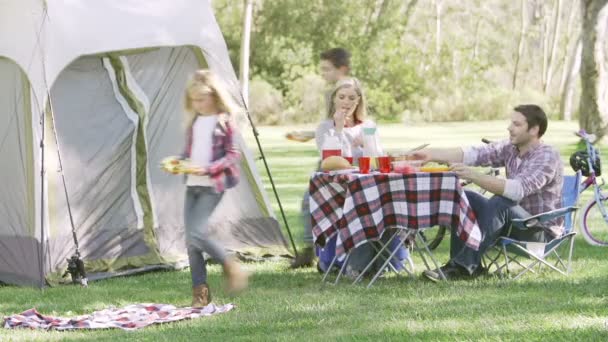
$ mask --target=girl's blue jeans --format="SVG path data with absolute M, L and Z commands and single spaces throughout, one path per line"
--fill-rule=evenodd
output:
M 207 279 L 207 274 L 205 258 L 203 253 L 205 253 L 215 260 L 223 264 L 226 258 L 224 248 L 219 245 L 217 241 L 209 239 L 209 227 L 208 223 L 211 215 L 223 196 L 223 193 L 216 193 L 212 187 L 200 186 L 188 186 L 186 192 L 184 212 L 186 243 L 193 286 L 197 286 L 206 283 Z

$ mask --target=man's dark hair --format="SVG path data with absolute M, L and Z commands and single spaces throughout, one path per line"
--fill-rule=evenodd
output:
M 514 108 L 515 111 L 521 113 L 525 117 L 528 124 L 528 130 L 535 126 L 539 126 L 538 136 L 540 139 L 546 131 L 548 123 L 546 115 L 542 108 L 536 105 L 520 105 Z
M 350 68 L 350 59 L 351 55 L 350 52 L 343 48 L 333 48 L 320 53 L 320 60 L 327 60 L 331 62 L 335 66 L 333 67 L 339 68 L 343 66 Z

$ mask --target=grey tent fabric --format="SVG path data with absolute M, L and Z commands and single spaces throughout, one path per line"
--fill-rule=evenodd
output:
M 85 7 L 79 2 L 43 2 L 32 0 L 10 0 L 0 4 L 0 21 L 15 27 L 16 34 L 0 33 L 0 156 L 5 166 L 0 171 L 0 282 L 22 285 L 43 286 L 61 281 L 69 258 L 75 251 L 68 205 L 71 211 L 82 258 L 91 277 L 95 279 L 153 269 L 180 266 L 186 261 L 182 207 L 185 189 L 183 178 L 163 173 L 158 166 L 164 157 L 181 153 L 184 144 L 182 100 L 187 77 L 198 68 L 207 67 L 219 75 L 235 98 L 240 101 L 238 85 L 228 57 L 227 50 L 208 1 L 178 0 L 172 2 L 149 0 L 143 8 L 138 0 L 87 3 Z M 272 210 L 252 155 L 241 136 L 237 135 L 237 142 L 243 156 L 240 166 L 242 177 L 237 187 L 228 190 L 211 221 L 212 235 L 233 251 L 265 251 L 286 252 L 287 244 Z M 113 25 L 97 25 L 111 16 Z
M 29 96 L 29 87 L 23 73 L 17 65 L 9 60 L 0 58 L 0 102 L 0 106 L 3 110 L 0 116 L 0 156 L 2 163 L 0 170 L 1 189 L 0 194 L 0 281 L 31 285 L 37 284 L 42 273 L 41 269 L 42 251 L 40 241 L 35 238 L 36 233 L 34 229 L 35 211 L 34 206 L 33 175 L 31 151 L 32 147 L 31 136 L 27 134 L 27 126 L 31 124 L 31 119 L 25 114 L 29 112 L 28 100 Z

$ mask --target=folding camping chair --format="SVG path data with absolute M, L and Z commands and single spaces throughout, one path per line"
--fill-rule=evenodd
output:
M 499 238 L 496 244 L 492 249 L 498 253 L 492 258 L 485 254 L 486 268 L 496 266 L 495 273 L 516 279 L 528 272 L 536 273 L 533 268 L 537 266 L 539 270 L 543 265 L 566 276 L 570 271 L 575 232 L 573 231 L 576 206 L 580 192 L 581 180 L 581 174 L 579 170 L 574 176 L 564 176 L 562 195 L 562 208 L 521 219 L 513 220 L 512 229 L 523 229 L 535 227 L 544 222 L 559 217 L 564 217 L 564 229 L 561 235 L 548 242 L 534 242 L 522 241 L 503 236 Z M 563 259 L 558 248 L 564 243 L 569 243 L 567 264 Z M 516 264 L 523 268 L 519 272 L 511 276 L 511 264 Z M 553 265 L 547 260 L 547 256 L 555 256 L 556 260 Z
M 405 242 L 411 233 L 407 230 L 395 229 L 384 231 L 392 233 L 386 242 L 382 239 L 372 242 L 372 246 L 375 248 L 376 254 L 354 281 L 353 284 L 360 282 L 365 274 L 375 266 L 378 261 L 383 261 L 382 265 L 378 267 L 376 273 L 366 287 L 370 288 L 380 275 L 387 270 L 400 274 L 400 270 L 404 270 L 410 277 L 414 277 L 414 265 L 412 260 L 410 251 Z
M 365 274 L 372 270 L 373 266 L 377 267 L 376 273 L 366 288 L 371 287 L 378 277 L 386 270 L 399 274 L 403 269 L 408 275 L 413 276 L 414 266 L 409 250 L 404 243 L 405 237 L 398 232 L 391 234 L 390 238 L 367 242 L 373 247 L 375 253 L 371 260 L 369 261 L 353 282 L 353 284 L 360 282 Z M 323 249 L 318 249 L 317 254 L 319 258 L 318 270 L 325 272 L 322 281 L 324 284 L 328 276 L 334 268 L 338 268 L 339 270 L 333 285 L 338 283 L 341 277 L 346 274 L 351 254 L 354 250 L 349 251 L 344 260 L 339 261 L 335 253 L 335 241 L 336 237 L 332 237 Z M 378 267 L 379 262 L 384 263 Z

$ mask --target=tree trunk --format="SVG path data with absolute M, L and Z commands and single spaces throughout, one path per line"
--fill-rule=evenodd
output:
M 362 33 L 364 37 L 368 36 L 371 29 L 370 27 L 372 23 L 374 14 L 375 12 L 375 4 L 374 7 L 370 8 L 369 10 L 369 14 L 367 17 L 366 23 Z
M 549 35 L 549 22 L 545 13 L 544 0 L 541 0 L 541 6 L 543 7 L 542 14 L 543 14 L 541 26 L 541 33 L 540 33 L 542 48 L 542 60 L 541 81 L 541 87 L 544 89 L 546 82 L 547 63 L 548 57 Z
M 403 40 L 403 35 L 407 32 L 407 28 L 410 19 L 417 4 L 418 0 L 412 0 L 406 5 L 405 5 L 401 12 L 402 13 L 401 18 L 403 18 L 403 21 L 401 27 L 401 31 L 399 35 Z
M 523 54 L 524 44 L 526 33 L 526 22 L 527 18 L 526 13 L 526 0 L 521 0 L 521 21 L 520 34 L 517 53 L 515 61 L 514 69 L 512 79 L 512 89 L 516 89 L 518 70 L 521 58 Z
M 565 37 L 566 38 L 565 47 L 562 64 L 562 74 L 559 87 L 559 94 L 564 94 L 565 92 L 566 81 L 571 73 L 571 57 L 576 56 L 576 50 L 580 43 L 580 33 L 578 31 L 573 34 L 572 29 L 573 23 L 576 16 L 580 7 L 580 5 L 572 1 L 569 10 L 569 16 L 566 27 L 567 27 Z M 570 47 L 572 42 L 572 35 L 578 37 L 574 43 L 574 46 Z
M 382 18 L 386 11 L 388 6 L 389 6 L 390 0 L 377 0 L 374 8 L 369 16 L 365 31 L 364 37 L 366 37 L 365 45 L 365 49 L 369 49 L 372 43 L 375 39 L 378 33 L 379 27 L 381 26 L 381 22 Z
M 253 8 L 253 0 L 244 0 L 243 34 L 241 44 L 241 54 L 239 72 L 243 99 L 247 108 L 249 104 L 249 67 L 250 45 L 250 38 L 252 18 Z
M 608 77 L 605 64 L 603 46 L 606 35 L 606 28 L 608 17 L 608 0 L 582 0 L 582 55 L 581 76 L 582 88 L 581 86 L 580 113 L 579 121 L 580 127 L 588 132 L 593 133 L 600 139 L 606 134 L 606 128 L 608 127 L 607 88 Z
M 441 51 L 441 18 L 442 4 L 442 0 L 435 0 L 436 20 L 435 52 L 438 59 Z
M 479 38 L 482 21 L 481 19 L 478 19 L 476 26 L 474 39 L 474 43 L 472 51 L 472 55 L 471 59 L 474 60 L 478 59 L 479 53 Z
M 561 21 L 562 9 L 562 0 L 557 0 L 557 7 L 555 11 L 554 23 L 552 33 L 553 37 L 551 47 L 551 52 L 549 55 L 549 59 L 545 78 L 546 82 L 544 88 L 544 93 L 547 94 L 549 90 L 551 84 L 553 71 L 556 57 L 557 47 L 560 36 Z
M 571 58 L 571 62 L 569 66 L 564 66 L 564 69 L 568 70 L 564 83 L 560 104 L 560 119 L 567 121 L 572 121 L 573 111 L 573 98 L 576 78 L 580 70 L 582 46 L 582 39 L 579 37 L 573 51 L 573 55 Z

